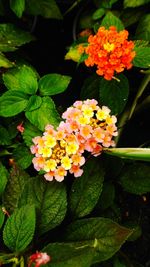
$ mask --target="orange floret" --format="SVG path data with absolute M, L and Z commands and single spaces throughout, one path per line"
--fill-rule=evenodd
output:
M 116 29 L 114 26 L 110 26 L 108 30 L 104 27 L 100 27 L 96 35 L 90 35 L 88 39 L 88 45 L 85 49 L 85 53 L 89 56 L 88 57 L 85 61 L 86 66 L 92 66 L 96 65 L 97 67 L 97 74 L 104 77 L 107 80 L 111 80 L 113 77 L 115 73 L 119 73 L 123 71 L 125 70 L 123 69 L 130 69 L 132 66 L 132 61 L 135 56 L 134 45 L 133 41 L 129 41 L 127 40 L 128 36 L 128 32 L 127 30 L 123 30 L 119 32 L 118 33 Z

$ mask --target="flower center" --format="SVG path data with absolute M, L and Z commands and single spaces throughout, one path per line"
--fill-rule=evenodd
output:
M 104 44 L 103 47 L 107 52 L 110 52 L 114 50 L 115 46 L 113 43 L 110 43 L 108 42 Z

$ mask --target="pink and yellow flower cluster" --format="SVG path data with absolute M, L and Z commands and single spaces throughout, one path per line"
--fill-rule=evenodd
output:
M 110 115 L 110 109 L 105 106 L 99 107 L 97 101 L 93 99 L 92 100 L 88 100 L 82 101 L 77 101 L 62 114 L 63 120 L 59 125 L 55 131 L 52 125 L 48 125 L 45 127 L 45 131 L 42 136 L 38 136 L 33 139 L 34 144 L 31 148 L 31 152 L 36 155 L 33 159 L 34 168 L 38 171 L 44 170 L 45 174 L 44 176 L 46 180 L 52 181 L 54 179 L 60 182 L 63 181 L 68 172 L 72 174 L 76 177 L 82 176 L 83 171 L 82 167 L 85 162 L 84 152 L 86 151 L 90 152 L 93 156 L 97 156 L 101 154 L 103 147 L 116 146 L 112 138 L 117 135 L 117 128 L 115 124 L 117 120 L 115 116 Z

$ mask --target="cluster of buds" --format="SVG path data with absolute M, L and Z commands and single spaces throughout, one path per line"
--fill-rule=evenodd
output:
M 85 162 L 84 152 L 86 151 L 90 152 L 93 156 L 97 156 L 101 154 L 103 147 L 116 146 L 112 138 L 117 135 L 117 128 L 115 124 L 117 120 L 115 116 L 110 115 L 110 109 L 105 106 L 99 107 L 97 101 L 93 99 L 92 100 L 88 100 L 82 101 L 77 101 L 63 113 L 62 118 L 65 120 L 61 122 L 55 131 L 52 125 L 48 125 L 45 127 L 45 131 L 42 136 L 38 136 L 33 139 L 34 144 L 31 148 L 31 152 L 36 155 L 33 159 L 34 168 L 38 171 L 44 170 L 45 174 L 44 175 L 45 179 L 51 181 L 54 179 L 60 182 L 63 181 L 68 172 L 72 174 L 76 177 L 82 176 L 83 170 L 81 167 Z
M 28 266 L 29 267 L 33 266 L 34 263 L 34 267 L 40 267 L 41 265 L 45 265 L 47 263 L 52 259 L 50 257 L 47 253 L 37 252 L 33 254 L 29 257 L 29 261 Z

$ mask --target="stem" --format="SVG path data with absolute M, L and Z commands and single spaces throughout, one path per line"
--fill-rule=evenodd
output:
M 24 258 L 25 257 L 21 256 L 20 261 L 20 267 L 24 267 Z
M 67 15 L 67 14 L 73 10 L 81 1 L 82 3 L 82 0 L 78 0 L 74 2 L 69 9 L 65 12 L 63 16 Z
M 118 134 L 115 138 L 115 139 L 116 147 L 118 143 L 123 131 L 124 127 L 126 124 L 128 120 L 129 113 L 129 109 L 127 110 L 125 110 L 120 119 L 118 123 Z

